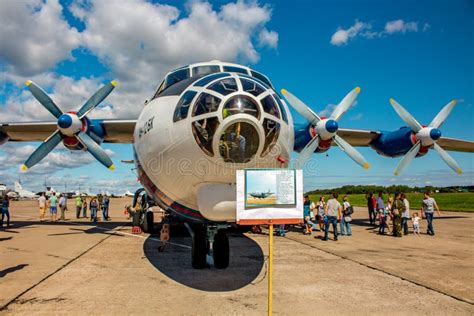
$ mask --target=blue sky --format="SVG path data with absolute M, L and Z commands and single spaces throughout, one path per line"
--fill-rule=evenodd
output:
M 362 89 L 357 103 L 340 121 L 340 127 L 380 130 L 398 129 L 403 123 L 387 101 L 391 96 L 407 108 L 421 124 L 428 124 L 443 106 L 454 98 L 461 100 L 442 127 L 443 136 L 474 140 L 474 3 L 470 1 L 287 1 L 236 2 L 220 1 L 200 6 L 193 2 L 179 3 L 175 1 L 148 3 L 141 0 L 126 0 L 112 9 L 101 9 L 99 1 L 49 1 L 29 0 L 34 10 L 22 10 L 21 5 L 10 3 L 16 15 L 10 16 L 6 23 L 22 25 L 25 19 L 49 39 L 57 50 L 46 55 L 25 53 L 39 37 L 17 36 L 14 44 L 6 30 L 1 31 L 0 68 L 2 72 L 0 94 L 0 120 L 32 120 L 37 118 L 34 102 L 22 89 L 23 79 L 32 77 L 63 102 L 60 106 L 76 108 L 105 81 L 118 77 L 120 84 L 102 108 L 95 110 L 96 117 L 130 117 L 139 114 L 141 102 L 150 96 L 166 70 L 195 61 L 217 58 L 246 64 L 268 75 L 278 89 L 285 88 L 292 92 L 318 112 L 339 101 L 357 85 Z M 474 183 L 474 160 L 471 154 L 451 153 L 465 172 L 457 177 L 433 151 L 414 161 L 399 178 L 392 177 L 392 172 L 399 159 L 383 158 L 367 147 L 359 149 L 372 166 L 367 171 L 357 166 L 337 148 L 332 148 L 327 155 L 314 155 L 317 167 L 305 174 L 305 189 L 353 184 L 465 185 Z M 45 179 L 48 184 L 73 189 L 80 185 L 96 191 L 105 187 L 122 192 L 137 186 L 131 165 L 120 164 L 119 159 L 132 159 L 131 145 L 102 145 L 111 151 L 118 168 L 113 174 L 86 156 L 61 150 L 56 158 L 32 175 L 20 175 L 25 185 L 40 189 Z M 174 36 L 174 46 L 166 48 L 154 37 L 166 34 L 183 34 L 173 28 L 185 19 L 191 31 L 196 31 L 203 46 L 217 44 L 214 50 L 184 45 L 191 40 Z M 0 170 L 1 182 L 10 183 L 19 177 L 10 155 L 22 157 L 21 145 L 0 146 L 0 161 L 6 162 Z M 242 43 L 225 37 L 212 27 L 201 27 L 216 16 L 222 28 L 227 28 L 235 38 L 246 38 Z M 140 13 L 156 19 L 149 28 L 141 27 Z M 134 27 L 138 41 L 121 36 Z M 32 19 L 27 15 L 37 10 L 47 17 Z M 72 168 L 63 169 L 60 162 L 70 158 Z M 48 113 L 38 109 L 40 119 L 48 119 Z M 299 123 L 304 120 L 294 112 L 293 119 Z M 126 12 L 119 21 L 112 16 Z M 158 25 L 161 18 L 168 21 L 164 26 Z M 274 37 L 262 38 L 264 31 Z M 339 29 L 341 37 L 332 38 Z M 181 47 L 174 56 L 172 48 Z M 122 25 L 132 26 L 121 32 Z M 73 92 L 68 85 L 78 88 Z

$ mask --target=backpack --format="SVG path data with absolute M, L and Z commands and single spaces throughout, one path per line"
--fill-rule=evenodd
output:
M 351 206 L 352 205 L 348 206 L 344 212 L 345 217 L 346 216 L 350 215 L 354 213 L 353 207 Z

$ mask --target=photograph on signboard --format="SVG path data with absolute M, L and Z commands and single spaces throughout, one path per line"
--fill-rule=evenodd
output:
M 296 205 L 296 185 L 295 170 L 273 170 L 257 169 L 255 170 L 245 170 L 245 190 L 246 194 L 245 199 L 245 205 L 247 208 L 268 206 L 274 207 Z

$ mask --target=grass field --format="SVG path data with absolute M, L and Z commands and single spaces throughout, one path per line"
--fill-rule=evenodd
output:
M 441 211 L 451 211 L 474 212 L 474 193 L 467 192 L 469 193 L 433 193 L 432 196 L 436 200 L 439 207 Z M 410 203 L 410 208 L 413 210 L 420 209 L 423 197 L 423 193 L 408 193 L 407 197 Z M 366 206 L 367 202 L 364 194 L 354 194 L 349 196 L 349 201 L 352 205 L 357 206 Z M 317 195 L 310 195 L 311 201 L 319 201 L 319 196 Z M 340 195 L 338 200 L 342 201 L 342 195 Z M 385 193 L 384 199 L 386 202 L 387 196 Z M 326 199 L 330 196 L 327 194 Z

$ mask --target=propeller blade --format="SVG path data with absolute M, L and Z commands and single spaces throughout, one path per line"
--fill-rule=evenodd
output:
M 310 159 L 311 156 L 315 151 L 319 144 L 320 140 L 319 136 L 316 136 L 309 142 L 305 146 L 296 159 L 294 165 L 297 169 L 302 169 L 305 162 Z
M 398 176 L 411 162 L 415 157 L 418 153 L 420 148 L 421 148 L 421 143 L 419 140 L 405 155 L 400 161 L 394 171 L 394 175 Z
M 344 98 L 333 111 L 330 117 L 336 120 L 337 121 L 352 105 L 355 101 L 361 90 L 360 87 L 356 87 L 345 96 Z
M 429 125 L 430 127 L 439 128 L 444 122 L 454 107 L 457 103 L 457 100 L 453 100 L 447 104 L 437 115 Z
M 319 116 L 313 111 L 303 102 L 285 89 L 282 89 L 281 92 L 285 97 L 291 106 L 301 115 L 314 125 L 319 121 L 321 120 Z
M 351 145 L 342 138 L 337 135 L 334 135 L 333 139 L 340 149 L 344 151 L 348 156 L 365 169 L 369 169 L 369 165 L 368 163 L 362 155 Z
M 21 167 L 22 171 L 26 171 L 40 161 L 58 145 L 62 139 L 62 134 L 57 130 L 47 138 L 30 156 L 27 160 Z
M 420 123 L 406 110 L 398 103 L 392 98 L 391 97 L 390 102 L 391 104 L 395 110 L 405 123 L 416 133 L 422 129 L 422 127 Z
M 77 113 L 77 116 L 81 119 L 86 115 L 99 104 L 110 94 L 117 84 L 118 83 L 114 80 L 102 87 L 93 94 L 86 102 Z
M 84 146 L 96 159 L 110 170 L 114 170 L 115 166 L 112 161 L 104 150 L 87 134 L 83 132 L 81 132 L 75 136 Z
M 59 118 L 63 113 L 62 111 L 46 93 L 44 90 L 43 90 L 31 80 L 27 80 L 25 83 L 28 88 L 34 97 L 52 114 L 57 118 Z
M 450 168 L 454 170 L 456 173 L 461 174 L 462 174 L 462 170 L 461 169 L 454 159 L 440 146 L 438 144 L 434 143 L 434 148 L 437 152 Z

